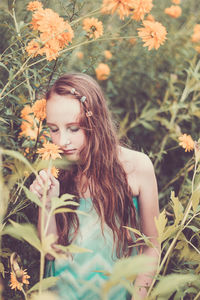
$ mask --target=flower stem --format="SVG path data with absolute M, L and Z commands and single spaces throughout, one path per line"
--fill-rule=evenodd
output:
M 22 286 L 22 292 L 24 295 L 25 300 L 28 300 L 27 296 Z

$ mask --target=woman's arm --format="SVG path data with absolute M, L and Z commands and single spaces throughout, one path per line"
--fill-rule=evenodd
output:
M 139 188 L 139 214 L 140 220 L 141 232 L 148 237 L 155 247 L 155 248 L 144 246 L 143 250 L 143 254 L 148 255 L 155 258 L 155 268 L 156 270 L 160 250 L 157 238 L 158 233 L 155 224 L 154 218 L 158 217 L 159 213 L 158 192 L 157 187 L 157 183 L 152 162 L 145 154 L 139 152 L 135 174 L 137 179 L 137 183 Z M 146 287 L 150 286 L 155 272 L 151 273 L 145 274 L 140 274 L 137 278 L 135 282 L 135 286 L 138 291 L 138 294 L 141 300 L 146 297 L 147 291 Z M 134 182 L 131 183 L 134 184 Z
M 47 171 L 43 170 L 41 172 L 40 170 L 38 177 L 35 179 L 30 187 L 30 190 L 37 195 L 40 200 L 42 201 L 43 191 L 44 193 L 44 187 L 47 181 L 47 191 L 45 207 L 44 218 L 44 228 L 46 225 L 47 221 L 50 211 L 51 198 L 53 197 L 57 197 L 59 196 L 60 188 L 59 181 L 55 179 L 55 178 L 52 174 L 48 174 Z M 54 213 L 49 219 L 48 227 L 46 231 L 46 235 L 47 237 L 49 234 L 53 234 L 57 237 L 56 241 L 58 238 L 58 234 L 55 215 Z M 38 217 L 38 234 L 40 238 L 40 240 L 42 235 L 41 228 L 42 209 L 39 206 Z M 53 259 L 54 258 L 50 255 L 48 254 L 45 256 L 49 259 Z

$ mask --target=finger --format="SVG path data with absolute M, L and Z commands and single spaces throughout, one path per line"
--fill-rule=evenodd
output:
M 37 191 L 38 190 L 34 188 L 33 183 L 30 187 L 30 191 L 38 196 L 38 198 L 41 198 L 42 195 Z
M 43 193 L 43 191 L 39 185 L 35 185 L 34 188 L 34 190 L 40 194 L 41 196 Z
M 39 173 L 39 176 L 44 183 L 48 180 L 48 178 L 47 174 L 45 170 L 41 170 Z
M 54 174 L 50 174 L 50 177 L 49 177 L 51 181 L 51 183 L 54 187 L 55 186 L 59 184 L 59 181 L 52 175 Z
M 41 199 L 42 195 L 41 195 L 36 191 L 33 193 L 37 195 L 36 196 L 40 199 Z
M 47 181 L 48 187 L 49 187 L 51 183 L 49 179 L 49 177 L 45 170 L 41 170 L 39 173 L 39 176 L 37 176 L 41 179 L 39 180 L 42 180 L 42 184 L 45 185 Z

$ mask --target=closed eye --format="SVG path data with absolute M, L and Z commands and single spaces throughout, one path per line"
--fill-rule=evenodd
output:
M 71 132 L 77 132 L 80 128 L 81 127 L 75 126 L 70 126 L 69 128 Z
M 58 131 L 58 129 L 54 129 L 50 128 L 50 131 L 54 133 Z

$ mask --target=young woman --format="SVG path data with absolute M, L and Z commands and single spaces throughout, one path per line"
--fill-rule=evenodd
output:
M 88 75 L 76 73 L 64 75 L 58 79 L 47 93 L 47 124 L 50 129 L 52 141 L 60 147 L 65 157 L 72 162 L 72 167 L 68 170 L 60 172 L 59 181 L 43 169 L 29 188 L 41 198 L 43 191 L 43 185 L 48 180 L 47 202 L 51 197 L 60 195 L 64 193 L 69 193 L 76 195 L 79 205 L 78 210 L 86 212 L 87 216 L 73 213 L 59 214 L 52 218 L 47 233 L 55 233 L 58 243 L 65 245 L 72 243 L 91 250 L 90 252 L 72 255 L 64 260 L 59 259 L 54 260 L 54 274 L 60 276 L 57 286 L 60 299 L 81 300 L 96 300 L 100 299 L 99 291 L 106 277 L 100 270 L 111 271 L 116 259 L 136 254 L 135 248 L 129 246 L 133 245 L 133 237 L 124 226 L 139 228 L 157 246 L 157 233 L 153 218 L 159 214 L 157 185 L 153 167 L 149 158 L 144 154 L 121 146 L 117 138 L 116 132 L 109 113 L 103 93 L 97 82 Z M 140 296 L 144 298 L 146 291 L 145 287 L 149 286 L 152 279 L 148 274 L 142 274 L 136 279 L 135 284 L 138 288 Z M 110 292 L 108 300 L 126 300 L 126 291 L 121 287 L 116 287 Z M 143 247 L 142 253 L 156 257 L 158 252 L 154 248 Z M 40 232 L 40 209 L 38 227 Z M 47 256 L 49 260 L 54 258 Z

